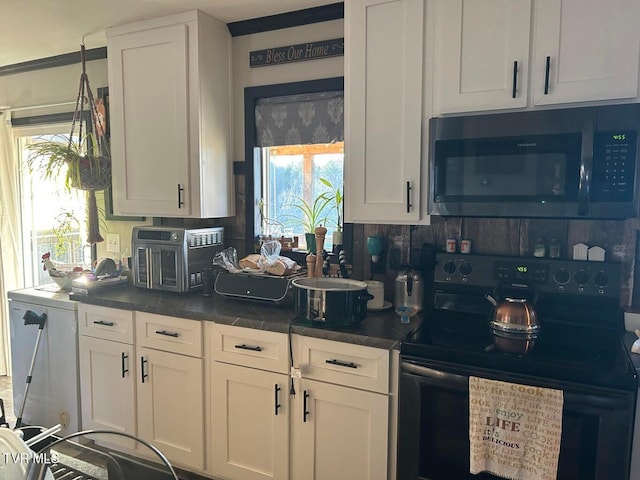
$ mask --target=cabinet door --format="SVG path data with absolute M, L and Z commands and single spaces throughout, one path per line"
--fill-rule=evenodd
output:
M 527 103 L 527 78 L 528 74 L 531 0 L 485 0 L 481 2 L 474 0 L 438 0 L 435 5 L 435 62 L 434 109 L 436 113 L 446 113 L 524 107 Z
M 636 97 L 638 93 L 638 71 L 640 32 L 637 24 L 640 17 L 640 2 L 633 0 L 535 0 L 535 28 L 533 78 L 533 100 L 536 105 L 570 102 Z
M 83 429 L 104 429 L 136 435 L 135 398 L 135 380 L 136 376 L 135 359 L 132 345 L 86 336 L 79 337 L 80 381 Z M 129 448 L 134 448 L 134 441 L 123 437 L 110 436 L 108 441 Z
M 113 179 L 114 213 L 125 215 L 176 215 L 187 216 L 190 212 L 189 191 L 188 93 L 187 24 L 167 26 L 114 36 L 108 39 L 109 57 L 110 113 L 112 117 L 111 140 Z
M 199 470 L 204 470 L 204 396 L 202 359 L 196 358 L 139 347 L 136 351 L 140 369 L 137 382 L 138 412 L 138 431 L 141 438 L 150 442 L 168 457 L 171 461 L 186 467 L 193 467 Z
M 287 376 L 235 365 L 213 362 L 211 373 L 211 423 L 213 427 L 211 432 L 212 470 L 214 475 L 237 480 L 288 479 L 289 437 Z
M 387 480 L 387 474 L 389 403 L 387 395 L 363 391 L 310 380 L 301 379 L 292 407 L 292 478 L 311 480 Z
M 354 0 L 345 3 L 345 185 L 345 218 L 347 222 L 364 223 L 416 223 L 420 218 L 422 97 L 424 10 L 424 0 Z

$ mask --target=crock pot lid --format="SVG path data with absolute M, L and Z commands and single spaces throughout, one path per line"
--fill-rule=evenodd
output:
M 307 277 L 303 278 L 293 279 L 292 284 L 297 287 L 309 290 L 334 291 L 359 291 L 367 288 L 367 284 L 361 281 L 351 279 L 337 278 L 332 278 Z

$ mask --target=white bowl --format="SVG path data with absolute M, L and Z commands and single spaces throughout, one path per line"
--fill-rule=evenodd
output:
M 61 290 L 71 291 L 72 287 L 72 281 L 77 278 L 83 275 L 84 272 L 68 272 L 63 276 L 51 275 L 50 273 L 50 278 L 59 286 Z

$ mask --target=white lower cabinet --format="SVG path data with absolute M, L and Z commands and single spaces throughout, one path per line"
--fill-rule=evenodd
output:
M 289 378 L 287 374 L 289 365 L 287 334 L 270 332 L 226 325 L 207 324 L 207 338 L 210 342 L 211 453 L 212 461 L 211 473 L 215 476 L 235 480 L 289 480 Z
M 292 434 L 291 451 L 292 479 L 319 480 L 384 480 L 395 477 L 389 470 L 389 393 L 390 389 L 389 372 L 389 352 L 382 349 L 295 335 L 293 345 L 295 362 L 300 369 L 302 378 L 296 382 L 296 396 L 292 406 L 291 427 Z
M 135 366 L 133 352 L 134 345 L 81 335 L 79 339 L 80 377 L 83 429 L 97 429 L 114 431 L 134 435 L 136 434 L 136 422 L 135 409 L 131 407 L 135 404 Z M 116 445 L 121 445 L 127 448 L 133 448 L 135 442 L 123 436 L 111 436 L 110 441 Z
M 299 381 L 295 403 L 292 407 L 292 479 L 323 480 L 387 480 L 387 466 L 389 403 L 387 395 L 305 379 Z
M 96 429 L 114 431 L 137 436 L 135 403 L 136 398 L 135 393 L 136 369 L 134 353 L 133 312 L 80 304 L 78 310 L 81 405 L 83 429 Z M 117 445 L 130 449 L 135 448 L 135 442 L 125 436 L 111 435 L 108 440 L 110 444 Z
M 287 375 L 259 370 L 252 368 L 215 362 L 212 368 L 212 434 L 213 470 L 215 475 L 238 480 L 288 479 L 288 456 L 289 400 L 287 384 Z
M 140 347 L 137 351 L 137 356 L 140 363 L 139 381 L 137 386 L 138 400 L 137 404 L 139 436 L 150 442 L 162 452 L 173 462 L 182 466 L 192 467 L 198 470 L 204 470 L 204 399 L 202 359 L 189 357 L 183 355 Z
M 104 429 L 131 434 L 154 445 L 176 466 L 201 472 L 205 469 L 204 377 L 203 370 L 201 321 L 81 304 L 79 308 L 81 398 L 84 425 L 88 429 Z M 127 438 L 113 436 L 107 443 L 132 451 L 141 444 Z M 142 455 L 151 454 L 146 448 L 137 452 Z

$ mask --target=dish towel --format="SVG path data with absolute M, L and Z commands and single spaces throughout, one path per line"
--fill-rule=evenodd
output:
M 498 476 L 514 480 L 556 480 L 562 428 L 563 391 L 552 389 L 491 380 L 469 376 L 469 428 L 470 450 L 470 473 L 475 474 L 485 471 Z

